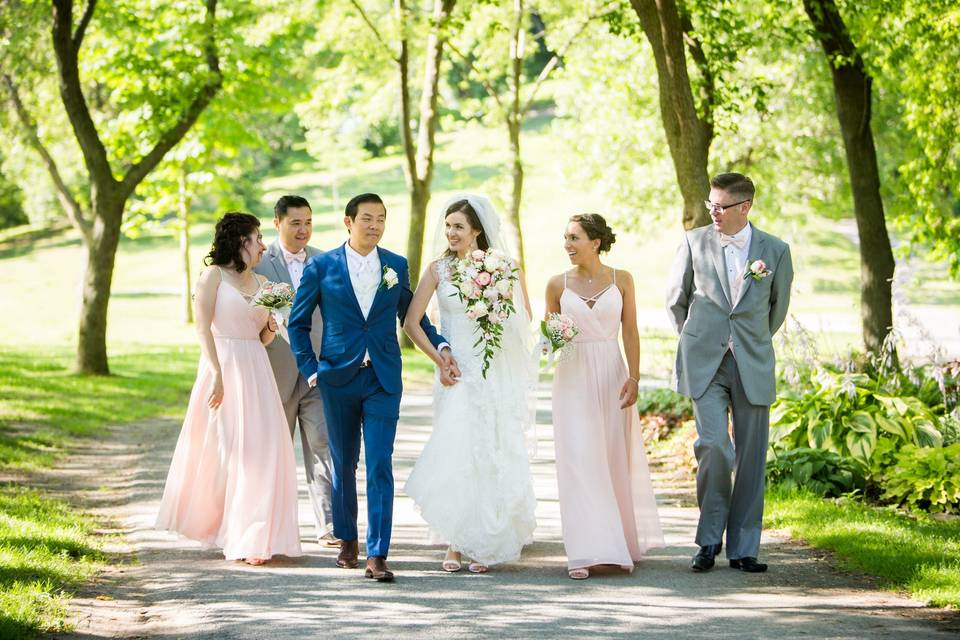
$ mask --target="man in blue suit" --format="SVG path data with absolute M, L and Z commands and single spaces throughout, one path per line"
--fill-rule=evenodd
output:
M 391 535 L 394 491 L 392 456 L 402 391 L 400 347 L 397 338 L 397 320 L 402 324 L 412 297 L 407 259 L 377 246 L 385 228 L 386 209 L 379 195 L 369 193 L 354 197 L 347 205 L 344 222 L 349 232 L 349 240 L 338 248 L 309 259 L 305 268 L 289 319 L 289 333 L 298 368 L 311 385 L 317 384 L 322 395 L 334 470 L 333 493 L 334 535 L 342 541 L 336 565 L 345 568 L 358 567 L 358 548 L 356 471 L 363 437 L 367 482 L 368 515 L 366 577 L 382 582 L 392 582 L 394 575 L 385 564 Z M 440 373 L 443 384 L 454 384 L 459 371 L 447 344 L 425 317 L 421 324 L 432 343 L 439 349 L 446 363 Z M 324 322 L 319 360 L 313 351 L 310 335 L 313 312 L 319 306 Z

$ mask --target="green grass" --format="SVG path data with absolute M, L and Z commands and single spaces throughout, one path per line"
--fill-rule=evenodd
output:
M 77 513 L 66 503 L 45 497 L 38 493 L 8 485 L 0 487 L 0 637 L 7 639 L 34 638 L 41 632 L 66 630 L 66 600 L 69 589 L 81 583 L 95 572 L 103 560 L 98 541 L 93 537 L 94 523 L 90 518 Z
M 102 434 L 108 425 L 165 415 L 182 415 L 195 374 L 198 349 L 134 345 L 113 350 L 113 376 L 80 376 L 69 373 L 73 355 L 65 348 L 0 348 L 0 472 L 27 474 L 33 469 L 52 466 L 78 439 Z M 30 638 L 43 631 L 64 629 L 68 591 L 91 575 L 102 561 L 92 519 L 62 501 L 9 484 L 0 486 L 0 638 Z
M 111 362 L 114 374 L 110 376 L 79 376 L 71 373 L 72 355 L 65 349 L 27 349 L 0 347 L 0 468 L 28 468 L 49 466 L 67 449 L 72 438 L 95 435 L 108 424 L 118 424 L 161 415 L 178 415 L 183 411 L 196 370 L 198 351 L 197 347 L 130 346 L 123 350 L 115 350 Z
M 831 550 L 843 566 L 879 577 L 885 587 L 909 592 L 911 596 L 937 606 L 960 607 L 960 520 L 940 521 L 926 516 L 908 517 L 885 509 L 873 508 L 856 501 L 831 501 L 806 493 L 794 493 L 772 488 L 768 491 L 765 513 L 765 526 L 784 529 L 791 535 L 816 547 Z

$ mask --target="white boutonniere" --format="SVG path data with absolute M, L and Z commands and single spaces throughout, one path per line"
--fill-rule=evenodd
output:
M 398 284 L 398 277 L 396 272 L 391 268 L 387 266 L 383 266 L 383 271 L 382 286 L 385 286 L 388 290 Z
M 758 281 L 771 275 L 773 273 L 768 268 L 763 260 L 758 259 L 750 264 L 748 269 L 744 275 L 744 279 L 751 276 L 754 280 Z

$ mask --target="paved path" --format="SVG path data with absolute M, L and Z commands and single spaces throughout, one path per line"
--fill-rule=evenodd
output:
M 443 548 L 429 545 L 427 529 L 401 488 L 431 429 L 430 397 L 420 392 L 405 395 L 395 457 L 398 494 L 390 564 L 398 573 L 397 583 L 384 586 L 362 578 L 361 572 L 335 568 L 335 551 L 312 543 L 312 525 L 302 526 L 305 556 L 255 568 L 236 562 L 224 562 L 219 554 L 151 529 L 179 425 L 166 420 L 125 428 L 117 445 L 80 452 L 63 472 L 84 474 L 93 490 L 84 495 L 94 508 L 122 523 L 123 538 L 112 544 L 122 563 L 85 590 L 76 601 L 75 638 L 137 637 L 142 638 L 271 639 L 390 637 L 453 638 L 487 636 L 519 638 L 589 637 L 711 638 L 955 638 L 957 630 L 937 621 L 938 613 L 905 598 L 873 588 L 868 579 L 831 570 L 822 554 L 814 554 L 771 534 L 766 534 L 762 556 L 772 567 L 764 575 L 747 575 L 722 567 L 700 576 L 687 570 L 696 520 L 696 509 L 664 502 L 661 512 L 669 547 L 652 552 L 631 575 L 611 574 L 576 583 L 566 577 L 549 426 L 540 427 L 540 457 L 533 463 L 539 527 L 521 562 L 484 575 L 446 574 L 438 568 Z M 301 490 L 300 522 L 312 522 L 308 504 Z M 549 423 L 549 406 L 543 396 L 540 422 Z

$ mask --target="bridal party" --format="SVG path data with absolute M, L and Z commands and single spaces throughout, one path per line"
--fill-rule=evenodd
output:
M 412 291 L 407 258 L 380 245 L 390 215 L 380 195 L 370 192 L 354 196 L 343 210 L 344 243 L 329 248 L 310 245 L 315 213 L 305 197 L 284 194 L 273 208 L 277 239 L 266 246 L 258 216 L 232 211 L 221 216 L 193 297 L 201 355 L 197 375 L 167 477 L 155 526 L 222 553 L 225 560 L 264 566 L 277 556 L 302 556 L 294 439 L 299 438 L 317 542 L 337 550 L 335 566 L 381 584 L 395 581 L 404 568 L 390 560 L 395 494 L 409 495 L 432 535 L 447 548 L 435 559 L 438 572 L 487 573 L 519 560 L 538 534 L 531 461 L 545 456 L 537 449 L 536 396 L 544 368 L 551 370 L 554 456 L 567 575 L 572 580 L 598 579 L 612 571 L 643 571 L 643 556 L 665 543 L 636 407 L 643 345 L 637 326 L 637 276 L 606 260 L 618 234 L 601 212 L 556 212 L 556 273 L 544 282 L 530 282 L 515 260 L 501 216 L 487 196 L 477 193 L 456 194 L 439 208 L 427 264 Z M 774 336 L 787 317 L 793 272 L 789 245 L 753 225 L 749 216 L 759 189 L 741 173 L 722 173 L 712 178 L 706 207 L 712 224 L 682 233 L 661 302 L 677 336 L 674 388 L 693 400 L 696 428 L 696 492 L 700 515 L 688 571 L 709 572 L 722 558 L 731 569 L 747 574 L 767 571 L 760 553 L 770 405 L 776 400 Z M 402 332 L 435 364 L 431 433 L 403 487 L 396 484 L 392 461 L 403 392 Z M 361 467 L 366 491 L 357 490 Z M 542 313 L 530 301 L 543 299 Z

